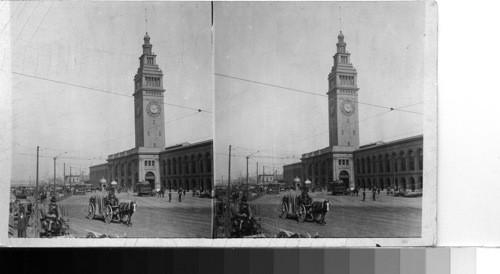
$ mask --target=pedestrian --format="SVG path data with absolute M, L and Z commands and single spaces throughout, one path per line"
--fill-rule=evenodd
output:
M 375 195 L 376 197 L 376 191 L 374 188 L 372 192 L 372 198 L 374 202 L 376 199 Z
M 179 191 L 178 196 L 179 202 L 182 202 L 182 193 L 183 192 Z
M 171 202 L 172 198 L 172 194 L 171 189 L 168 195 L 169 195 L 169 202 Z
M 184 188 L 183 192 L 183 195 L 186 196 L 186 190 Z
M 380 193 L 380 188 L 377 188 L 377 191 L 379 195 Z
M 25 215 L 25 210 L 23 205 L 20 205 L 18 219 L 17 224 L 18 238 L 26 238 L 26 230 L 28 226 L 29 216 Z
M 195 197 L 195 189 L 193 189 L 192 192 L 192 196 Z
M 361 201 L 365 201 L 366 197 L 366 192 L 367 191 L 363 190 L 363 200 Z

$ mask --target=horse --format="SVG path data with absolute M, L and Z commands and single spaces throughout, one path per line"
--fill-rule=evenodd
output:
M 121 222 L 125 222 L 124 219 L 125 215 L 127 218 L 126 224 L 129 226 L 132 226 L 131 219 L 132 215 L 133 215 L 137 208 L 137 205 L 135 201 L 130 201 L 132 202 L 121 202 L 118 206 L 118 211 L 119 217 Z
M 326 214 L 329 210 L 330 204 L 328 200 L 325 200 L 320 202 L 318 201 L 313 202 L 311 206 L 311 212 L 313 216 L 315 221 L 322 225 L 326 225 L 325 218 Z

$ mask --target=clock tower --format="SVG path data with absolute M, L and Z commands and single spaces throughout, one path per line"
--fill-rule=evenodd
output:
M 135 147 L 141 147 L 159 148 L 164 149 L 165 145 L 164 104 L 163 74 L 156 62 L 156 56 L 152 51 L 152 45 L 148 33 L 144 36 L 143 53 L 139 58 L 140 62 L 138 70 L 134 78 L 135 85 L 134 98 L 135 120 Z
M 354 176 L 354 168 L 353 153 L 359 146 L 358 90 L 357 85 L 357 72 L 350 61 L 350 54 L 346 50 L 346 44 L 344 41 L 344 35 L 340 32 L 336 46 L 338 50 L 333 57 L 334 64 L 328 77 L 329 83 L 328 95 L 329 113 L 329 147 L 332 154 L 332 180 L 335 182 L 342 182 L 345 188 L 353 188 L 355 184 Z
M 337 50 L 336 54 L 333 56 L 334 64 L 328 77 L 329 83 L 328 95 L 329 111 L 329 141 L 330 147 L 340 146 L 341 147 L 350 147 L 357 148 L 359 145 L 358 104 L 357 71 L 350 62 L 350 54 L 346 50 L 346 44 L 344 41 L 344 35 L 340 32 L 336 46 Z

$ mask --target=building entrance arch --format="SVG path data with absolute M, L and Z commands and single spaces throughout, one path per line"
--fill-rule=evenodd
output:
M 155 181 L 156 177 L 154 173 L 152 172 L 147 172 L 145 175 L 145 181 L 149 182 L 149 183 L 151 187 L 151 189 L 155 189 Z
M 350 187 L 349 185 L 349 181 L 350 177 L 348 172 L 344 170 L 342 170 L 339 174 L 339 178 L 344 184 L 344 186 L 346 189 Z

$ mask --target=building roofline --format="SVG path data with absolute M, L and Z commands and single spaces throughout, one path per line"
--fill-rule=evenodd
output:
M 418 135 L 409 137 L 386 142 L 381 141 L 367 144 L 360 146 L 359 149 L 355 150 L 355 152 L 364 150 L 368 150 L 374 148 L 378 148 L 393 145 L 399 143 L 407 142 L 416 140 L 423 139 L 423 134 Z
M 164 150 L 160 151 L 160 154 L 164 153 L 171 152 L 187 148 L 196 147 L 205 145 L 213 143 L 213 139 L 203 141 L 194 143 L 187 143 L 189 142 L 174 145 L 167 147 Z

